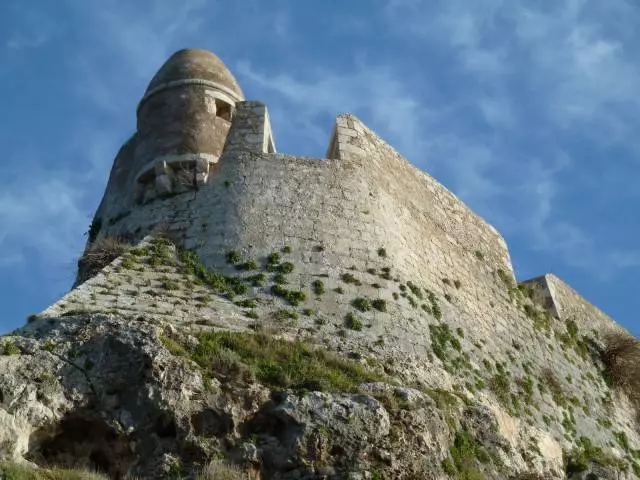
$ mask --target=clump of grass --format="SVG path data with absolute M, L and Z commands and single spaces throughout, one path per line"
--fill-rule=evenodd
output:
M 381 270 L 382 274 L 381 272 L 380 277 L 386 280 L 391 280 L 392 278 L 390 271 L 391 273 L 391 268 L 389 267 L 383 267 Z
M 357 297 L 351 302 L 353 306 L 357 309 L 362 312 L 370 311 L 372 307 L 371 303 L 368 299 L 361 297 Z
M 387 256 L 387 252 L 385 248 L 384 247 L 380 247 L 377 251 L 379 257 L 386 258 Z
M 178 290 L 180 287 L 179 283 L 176 280 L 168 278 L 163 278 L 161 281 L 161 286 L 166 290 Z
M 593 445 L 589 438 L 582 436 L 576 441 L 578 445 L 573 449 L 564 455 L 564 460 L 567 474 L 570 475 L 586 471 L 591 463 L 593 463 L 604 466 L 611 466 L 619 469 L 626 470 L 627 466 L 626 462 L 617 458 L 612 455 L 607 455 L 600 447 Z
M 241 263 L 236 263 L 234 267 L 238 270 L 244 271 L 257 270 L 258 268 L 258 263 L 253 260 L 249 260 L 249 261 Z
M 380 377 L 356 362 L 341 358 L 325 350 L 316 348 L 308 343 L 297 341 L 291 342 L 276 338 L 264 333 L 212 332 L 203 332 L 196 335 L 199 341 L 197 346 L 188 348 L 188 356 L 197 363 L 211 376 L 227 379 L 231 376 L 236 376 L 239 371 L 247 371 L 259 381 L 269 387 L 334 391 L 355 391 L 361 382 L 378 381 Z
M 276 267 L 276 271 L 283 274 L 288 274 L 293 272 L 295 268 L 294 264 L 291 262 L 283 262 Z
M 258 287 L 263 286 L 266 279 L 266 277 L 264 273 L 259 273 L 254 275 L 253 275 L 246 278 L 245 280 L 250 283 L 253 287 Z
M 273 282 L 277 284 L 282 285 L 287 284 L 288 282 L 285 275 L 281 273 L 278 273 L 273 276 Z
M 475 250 L 474 254 L 477 259 L 481 261 L 485 260 L 484 259 L 484 254 L 479 250 Z
M 424 296 L 420 287 L 416 286 L 413 282 L 409 281 L 407 281 L 407 286 L 410 290 L 413 295 L 419 299 L 422 300 L 424 299 Z
M 35 321 L 39 318 L 39 315 L 37 314 L 30 314 L 27 318 L 27 322 L 30 323 L 34 322 Z
M 239 263 L 241 259 L 240 255 L 237 251 L 233 250 L 226 252 L 226 259 L 227 263 L 235 265 Z
M 383 299 L 374 299 L 371 303 L 372 307 L 381 312 L 386 312 L 387 310 L 387 305 L 385 300 Z
M 340 278 L 344 283 L 351 284 L 358 286 L 362 285 L 362 282 L 358 279 L 352 274 L 347 272 L 347 273 L 342 274 Z
M 345 319 L 345 326 L 350 329 L 358 331 L 362 330 L 363 326 L 362 322 L 354 313 L 350 312 L 346 314 Z
M 290 305 L 294 306 L 298 306 L 302 302 L 306 300 L 306 295 L 304 292 L 300 291 L 289 290 L 277 284 L 272 286 L 271 290 L 272 294 L 273 294 L 286 300 Z
M 257 306 L 257 302 L 253 299 L 245 299 L 238 301 L 234 302 L 235 304 L 236 305 L 245 308 L 256 308 Z
M 298 313 L 296 312 L 284 309 L 279 309 L 281 310 L 277 310 L 274 314 L 274 317 L 278 320 L 297 320 L 299 317 Z
M 0 343 L 0 354 L 8 356 L 13 355 L 17 355 L 21 354 L 21 351 L 19 347 L 14 343 L 11 341 L 7 340 L 2 343 Z
M 271 252 L 267 257 L 267 264 L 268 266 L 272 265 L 276 265 L 280 263 L 281 257 L 279 253 L 277 252 Z
M 79 260 L 78 265 L 81 280 L 85 280 L 95 276 L 101 270 L 112 262 L 117 258 L 124 254 L 131 245 L 124 240 L 118 237 L 103 237 L 90 245 L 90 246 Z
M 334 292 L 335 292 L 339 294 L 344 294 L 344 289 L 341 287 L 336 287 L 335 289 L 334 287 Z
M 543 386 L 543 390 L 548 390 L 556 404 L 561 407 L 566 407 L 568 403 L 567 399 L 561 384 L 554 371 L 549 368 L 546 368 L 541 371 L 539 382 Z
M 302 312 L 305 316 L 312 316 L 314 312 L 312 309 L 303 309 Z
M 205 467 L 203 471 L 198 474 L 195 480 L 251 480 L 253 477 L 238 467 L 228 464 L 221 460 L 215 460 Z
M 444 362 L 448 360 L 448 356 L 447 351 L 450 346 L 459 352 L 461 349 L 461 345 L 458 339 L 454 337 L 448 325 L 446 324 L 442 324 L 440 325 L 429 325 L 429 329 L 431 340 L 431 345 L 433 353 L 442 361 Z
M 208 286 L 218 293 L 226 295 L 229 298 L 246 293 L 247 287 L 242 283 L 240 279 L 226 276 L 214 271 L 207 269 L 200 261 L 197 255 L 193 252 L 187 251 L 182 251 L 180 257 L 182 264 L 183 270 L 187 273 L 194 275 L 199 281 Z
M 322 245 L 317 245 L 313 247 L 313 251 L 316 252 L 323 252 L 325 249 L 326 248 Z
M 8 480 L 107 480 L 106 476 L 84 470 L 76 470 L 55 468 L 53 469 L 35 469 L 25 466 L 7 462 L 0 462 L 0 478 Z
M 457 478 L 468 480 L 483 480 L 485 477 L 478 468 L 478 464 L 485 464 L 490 462 L 491 458 L 489 454 L 468 431 L 464 430 L 456 433 L 453 445 L 450 449 L 452 464 L 442 464 L 446 470 L 453 471 Z
M 456 289 L 460 289 L 462 284 L 461 285 L 461 281 L 456 279 L 457 280 L 453 280 L 455 281 L 453 282 Z
M 325 293 L 325 289 L 324 282 L 318 279 L 312 282 L 312 288 L 315 295 L 319 296 Z
M 259 317 L 258 313 L 253 310 L 249 310 L 249 311 L 244 312 L 246 317 L 253 319 L 258 319 Z
M 292 248 L 290 246 L 286 245 L 280 250 L 285 254 L 288 254 L 292 252 Z
M 636 401 L 640 401 L 640 341 L 627 333 L 619 332 L 607 334 L 604 338 L 604 348 L 601 355 L 602 361 L 605 368 L 604 373 L 606 382 L 614 387 L 622 390 L 632 399 Z

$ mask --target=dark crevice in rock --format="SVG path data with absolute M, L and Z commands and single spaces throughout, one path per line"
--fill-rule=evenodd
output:
M 29 445 L 29 452 L 25 457 L 42 467 L 56 466 L 57 467 L 90 469 L 104 473 L 115 479 L 125 478 L 136 459 L 130 445 L 130 439 L 110 425 L 104 420 L 96 417 L 89 412 L 81 413 L 77 412 L 69 415 L 61 420 L 57 425 L 39 430 L 31 435 Z

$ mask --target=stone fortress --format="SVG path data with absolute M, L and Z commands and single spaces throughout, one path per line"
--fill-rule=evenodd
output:
M 88 244 L 103 237 L 124 237 L 136 243 L 162 224 L 185 249 L 196 251 L 206 266 L 229 271 L 224 253 L 236 249 L 248 258 L 261 257 L 288 244 L 300 266 L 300 285 L 328 268 L 345 269 L 354 266 L 360 271 L 393 264 L 394 270 L 405 278 L 446 294 L 442 278 L 457 279 L 466 287 L 456 292 L 460 307 L 480 308 L 494 298 L 493 273 L 500 269 L 515 281 L 508 248 L 499 231 L 471 211 L 462 201 L 427 174 L 414 167 L 352 115 L 346 114 L 337 117 L 325 158 L 306 158 L 277 153 L 266 105 L 255 101 L 246 101 L 238 82 L 218 57 L 207 51 L 193 49 L 176 52 L 152 79 L 137 109 L 137 130 L 116 156 L 104 196 L 94 219 L 95 232 Z M 553 274 L 523 282 L 535 287 L 549 312 L 564 319 L 573 316 L 585 328 L 618 328 L 615 323 Z M 485 333 L 510 332 L 508 319 L 494 313 Z M 378 248 L 385 248 L 391 260 L 377 255 Z
M 408 406 L 406 410 L 422 411 L 425 395 L 409 386 L 429 387 L 430 391 L 446 391 L 477 404 L 480 417 L 461 415 L 456 424 L 484 442 L 491 454 L 491 467 L 483 466 L 486 477 L 474 477 L 455 459 L 449 470 L 445 465 L 454 430 L 439 412 L 420 417 L 401 434 L 394 433 L 394 426 L 404 414 L 381 413 L 367 402 L 389 393 L 381 383 L 360 387 L 374 397 L 339 397 L 313 392 L 309 400 L 291 399 L 285 410 L 295 418 L 296 448 L 274 433 L 267 443 L 244 440 L 256 452 L 249 463 L 260 465 L 264 478 L 334 478 L 320 473 L 295 455 L 288 460 L 299 467 L 280 465 L 279 459 L 287 447 L 296 451 L 315 434 L 308 429 L 346 408 L 361 420 L 323 424 L 322 428 L 345 438 L 360 438 L 359 473 L 335 478 L 636 478 L 640 465 L 634 459 L 640 445 L 634 407 L 624 394 L 611 389 L 602 378 L 602 363 L 596 358 L 599 341 L 613 332 L 628 333 L 553 274 L 517 282 L 507 246 L 500 233 L 437 181 L 413 166 L 351 114 L 338 115 L 325 158 L 308 158 L 278 153 L 265 104 L 246 100 L 236 79 L 218 57 L 204 50 L 180 50 L 170 57 L 151 81 L 137 108 L 137 130 L 115 157 L 106 190 L 90 228 L 84 259 L 95 246 L 115 237 L 147 251 L 159 231 L 179 249 L 194 253 L 208 270 L 219 272 L 244 286 L 233 296 L 215 295 L 212 302 L 205 287 L 172 265 L 150 266 L 124 254 L 99 271 L 92 271 L 81 260 L 75 288 L 23 328 L 34 333 L 44 321 L 106 314 L 151 319 L 167 331 L 186 329 L 194 335 L 203 328 L 250 333 L 267 327 L 284 339 L 306 341 L 342 356 L 377 366 L 405 387 L 395 391 Z M 613 477 L 604 472 L 614 464 L 590 459 L 583 471 L 567 460 L 568 451 L 595 452 L 624 463 Z M 368 451 L 381 442 L 399 445 L 398 437 L 408 442 L 402 449 L 386 445 L 385 454 Z M 367 415 L 377 418 L 372 431 L 367 430 Z M 367 454 L 382 458 L 375 470 Z M 513 476 L 514 472 L 537 472 L 540 476 Z M 301 402 L 321 402 L 305 411 Z M 571 476 L 589 470 L 596 477 Z M 61 321 L 61 330 L 79 328 Z M 195 409 L 193 398 L 181 401 Z

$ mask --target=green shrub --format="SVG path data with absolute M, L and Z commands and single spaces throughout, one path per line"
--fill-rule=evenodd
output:
M 161 280 L 161 286 L 166 290 L 178 290 L 180 287 L 179 283 L 176 280 L 168 278 L 165 278 Z
M 418 299 L 423 300 L 424 296 L 421 289 L 410 281 L 408 281 L 407 284 L 413 295 L 417 297 Z
M 292 252 L 292 250 L 290 246 L 287 245 L 283 247 L 281 251 L 285 254 L 288 254 Z
M 358 331 L 362 330 L 363 326 L 362 322 L 354 313 L 350 312 L 346 314 L 345 319 L 345 326 L 350 329 Z
M 368 299 L 361 297 L 357 297 L 351 302 L 353 306 L 357 309 L 362 312 L 370 311 L 371 309 L 371 303 Z
M 267 264 L 270 265 L 275 265 L 279 264 L 281 258 L 279 253 L 277 252 L 271 252 L 267 257 Z
M 236 305 L 245 308 L 256 308 L 257 306 L 257 302 L 253 299 L 245 299 L 238 301 L 234 302 L 235 304 Z
M 228 251 L 226 255 L 226 259 L 227 263 L 234 264 L 234 265 L 240 262 L 241 258 L 238 252 L 231 250 L 232 251 Z
M 229 298 L 246 293 L 247 288 L 238 278 L 228 277 L 214 271 L 207 269 L 200 261 L 197 255 L 193 252 L 187 251 L 183 251 L 180 255 L 180 259 L 184 271 L 195 276 L 197 280 L 208 286 L 220 294 L 224 294 Z
M 39 315 L 37 314 L 30 314 L 27 318 L 27 322 L 30 323 L 34 322 L 35 321 L 39 318 Z
M 259 273 L 254 275 L 253 275 L 246 278 L 245 280 L 251 284 L 252 286 L 257 287 L 263 286 L 266 279 L 266 275 L 263 273 Z
M 341 279 L 344 283 L 357 285 L 358 286 L 362 285 L 361 281 L 358 279 L 352 274 L 347 272 L 341 275 Z
M 258 313 L 253 310 L 250 310 L 245 312 L 245 316 L 252 319 L 258 319 L 259 317 Z
M 371 303 L 372 307 L 381 312 L 386 312 L 387 310 L 387 305 L 385 300 L 383 299 L 374 299 Z
M 302 302 L 306 300 L 306 294 L 301 291 L 295 291 L 286 289 L 280 285 L 273 285 L 271 289 L 271 293 L 286 300 L 290 305 L 294 306 L 298 306 Z
M 281 273 L 278 273 L 273 276 L 273 282 L 280 285 L 287 284 L 288 282 L 285 275 Z
M 297 320 L 299 317 L 298 313 L 284 309 L 280 309 L 274 313 L 275 318 L 279 320 L 286 320 L 290 319 L 293 320 Z
M 318 279 L 312 282 L 312 288 L 315 295 L 319 296 L 325 293 L 325 289 L 324 282 Z
M 386 248 L 382 247 L 377 250 L 378 256 L 383 257 L 381 258 L 386 258 L 387 256 Z
M 11 355 L 17 355 L 21 354 L 21 350 L 20 349 L 16 344 L 11 341 L 6 340 L 4 343 L 0 344 L 0 354 L 8 356 Z
M 295 267 L 293 263 L 291 262 L 283 262 L 277 267 L 277 271 L 280 273 L 284 274 L 288 274 L 293 272 Z
M 242 271 L 257 270 L 258 268 L 258 264 L 253 260 L 249 260 L 249 261 L 242 263 L 237 263 L 235 264 L 235 268 Z

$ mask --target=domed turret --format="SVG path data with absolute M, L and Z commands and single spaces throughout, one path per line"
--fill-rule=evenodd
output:
M 220 58 L 208 51 L 199 49 L 184 49 L 175 53 L 169 58 L 152 79 L 145 93 L 145 97 L 171 85 L 196 80 L 227 92 L 238 101 L 244 100 L 244 96 L 237 81 Z
M 133 165 L 136 181 L 135 195 L 138 202 L 144 202 L 147 196 L 175 192 L 180 183 L 205 183 L 210 170 L 217 163 L 222 153 L 230 127 L 236 103 L 245 99 L 237 81 L 221 60 L 211 52 L 198 49 L 185 49 L 174 53 L 164 64 L 152 79 L 138 107 L 137 142 Z

